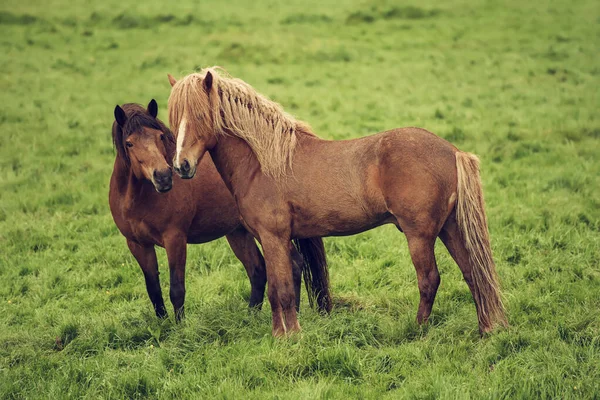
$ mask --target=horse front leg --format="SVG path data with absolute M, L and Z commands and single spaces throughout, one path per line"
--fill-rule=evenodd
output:
M 162 295 L 159 278 L 158 264 L 154 247 L 153 245 L 147 245 L 145 246 L 128 239 L 127 244 L 131 252 L 140 266 L 144 274 L 147 292 L 152 303 L 157 317 L 162 318 L 167 317 L 167 313 Z
M 268 234 L 260 234 L 266 264 L 268 287 L 268 296 L 272 311 L 272 333 L 274 337 L 279 337 L 296 332 L 300 332 L 301 328 L 297 318 L 296 305 L 296 297 L 294 281 L 292 270 L 291 249 L 291 244 L 289 237 L 281 238 L 276 235 Z
M 179 322 L 184 316 L 185 286 L 185 276 L 186 254 L 187 239 L 185 235 L 179 233 L 166 236 L 164 243 L 170 268 L 170 298 L 173 305 L 176 321 Z

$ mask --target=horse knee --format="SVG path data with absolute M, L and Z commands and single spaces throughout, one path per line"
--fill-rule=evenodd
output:
M 284 310 L 287 310 L 296 306 L 295 296 L 294 292 L 292 292 L 286 291 L 279 296 L 279 300 L 281 305 Z
M 437 290 L 441 282 L 441 278 L 436 268 L 435 270 L 430 271 L 428 278 L 429 283 L 430 287 L 434 290 Z
M 269 284 L 268 296 L 273 308 L 274 304 L 280 307 L 285 310 L 295 307 L 295 303 L 296 297 L 295 292 L 293 286 L 290 282 L 282 282 L 277 289 Z
M 422 298 L 428 301 L 433 301 L 439 287 L 441 280 L 438 271 L 431 271 L 425 276 L 420 279 L 418 284 L 420 293 Z
M 170 297 L 171 301 L 176 309 L 182 307 L 184 303 L 186 291 L 184 286 L 175 284 L 176 285 L 171 285 L 170 290 Z
M 272 308 L 275 308 L 279 306 L 279 301 L 278 292 L 273 284 L 269 283 L 267 292 L 267 296 L 271 305 Z

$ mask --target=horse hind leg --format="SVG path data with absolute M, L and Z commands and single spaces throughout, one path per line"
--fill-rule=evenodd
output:
M 411 258 L 417 274 L 418 284 L 420 295 L 420 300 L 417 315 L 417 323 L 422 324 L 427 322 L 432 310 L 433 305 L 438 288 L 440 284 L 440 277 L 435 258 L 434 249 L 435 237 L 432 238 L 426 235 L 411 234 L 407 234 L 408 245 Z
M 430 200 L 436 196 L 431 195 L 428 201 L 418 201 L 414 199 L 399 197 L 399 204 L 413 205 L 413 207 L 398 207 L 399 213 L 390 212 L 396 219 L 398 230 L 405 232 L 412 261 L 416 271 L 420 296 L 420 300 L 417 315 L 417 323 L 422 324 L 427 322 L 431 312 L 440 282 L 440 277 L 436 262 L 434 250 L 435 242 L 443 224 L 444 217 L 438 208 L 438 202 Z
M 477 295 L 473 280 L 472 269 L 469 259 L 469 254 L 460 236 L 460 233 L 454 216 L 451 216 L 444 226 L 439 236 L 452 257 L 461 270 L 463 277 L 475 299 Z M 478 307 L 476 300 L 475 302 L 476 308 Z
M 251 292 L 249 302 L 249 307 L 259 309 L 262 307 L 267 279 L 266 274 L 265 261 L 257 246 L 253 236 L 248 231 L 243 228 L 239 228 L 226 236 L 228 242 L 236 257 L 241 261 L 245 268 L 251 285 Z
M 477 285 L 474 275 L 473 267 L 469 253 L 466 247 L 454 214 L 454 212 L 446 222 L 439 236 L 440 238 L 459 267 L 468 286 L 472 294 L 475 304 L 478 317 L 479 329 L 481 334 L 489 332 L 493 329 L 494 322 L 489 317 L 485 305 L 489 300 L 486 296 L 490 297 L 490 295 Z

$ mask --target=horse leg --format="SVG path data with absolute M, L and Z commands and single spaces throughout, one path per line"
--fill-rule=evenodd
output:
M 267 233 L 260 235 L 266 263 L 268 286 L 268 296 L 272 311 L 272 334 L 276 337 L 282 336 L 288 333 L 297 332 L 301 330 L 297 317 L 295 305 L 295 293 L 294 289 L 291 256 L 291 243 L 289 238 L 281 238 L 272 234 Z
M 157 317 L 162 318 L 167 317 L 167 313 L 162 295 L 159 278 L 158 264 L 154 247 L 153 245 L 145 246 L 139 244 L 131 240 L 127 240 L 127 244 L 131 252 L 140 266 L 144 274 L 147 292 L 152 303 Z
M 187 238 L 182 234 L 178 233 L 173 235 L 169 235 L 165 238 L 164 242 L 170 269 L 170 298 L 173 305 L 176 321 L 179 322 L 184 316 L 185 286 L 185 274 L 186 254 Z
M 417 322 L 420 324 L 426 323 L 430 315 L 440 281 L 440 276 L 437 267 L 434 252 L 435 237 L 407 234 L 408 245 L 412 260 L 417 273 L 418 285 L 420 293 L 420 301 L 417 316 Z
M 481 322 L 481 310 L 479 304 L 479 295 L 475 285 L 468 251 L 465 246 L 460 233 L 454 214 L 453 214 L 445 224 L 439 236 L 440 238 L 459 267 L 463 275 L 463 277 L 471 292 L 475 303 L 478 318 Z M 480 321 L 480 332 L 483 333 L 490 331 L 492 327 L 482 325 Z
M 295 302 L 296 312 L 300 312 L 301 291 L 302 269 L 304 262 L 304 258 L 292 244 L 291 248 L 292 268 L 295 297 Z
M 257 246 L 253 236 L 246 230 L 240 227 L 226 236 L 231 248 L 238 259 L 241 261 L 245 268 L 251 284 L 251 293 L 249 303 L 249 307 L 255 307 L 259 310 L 262 306 L 267 279 L 264 259 Z
M 472 274 L 471 266 L 469 260 L 469 254 L 463 243 L 458 226 L 454 217 L 450 217 L 445 224 L 439 236 L 440 238 L 459 267 L 468 286 L 475 299 L 475 289 Z

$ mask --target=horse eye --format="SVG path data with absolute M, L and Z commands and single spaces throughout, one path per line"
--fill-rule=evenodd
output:
M 165 139 L 165 135 L 163 134 L 161 134 L 160 137 L 161 140 L 164 140 Z
M 130 142 L 126 142 L 126 146 L 130 148 L 133 147 L 133 143 Z

